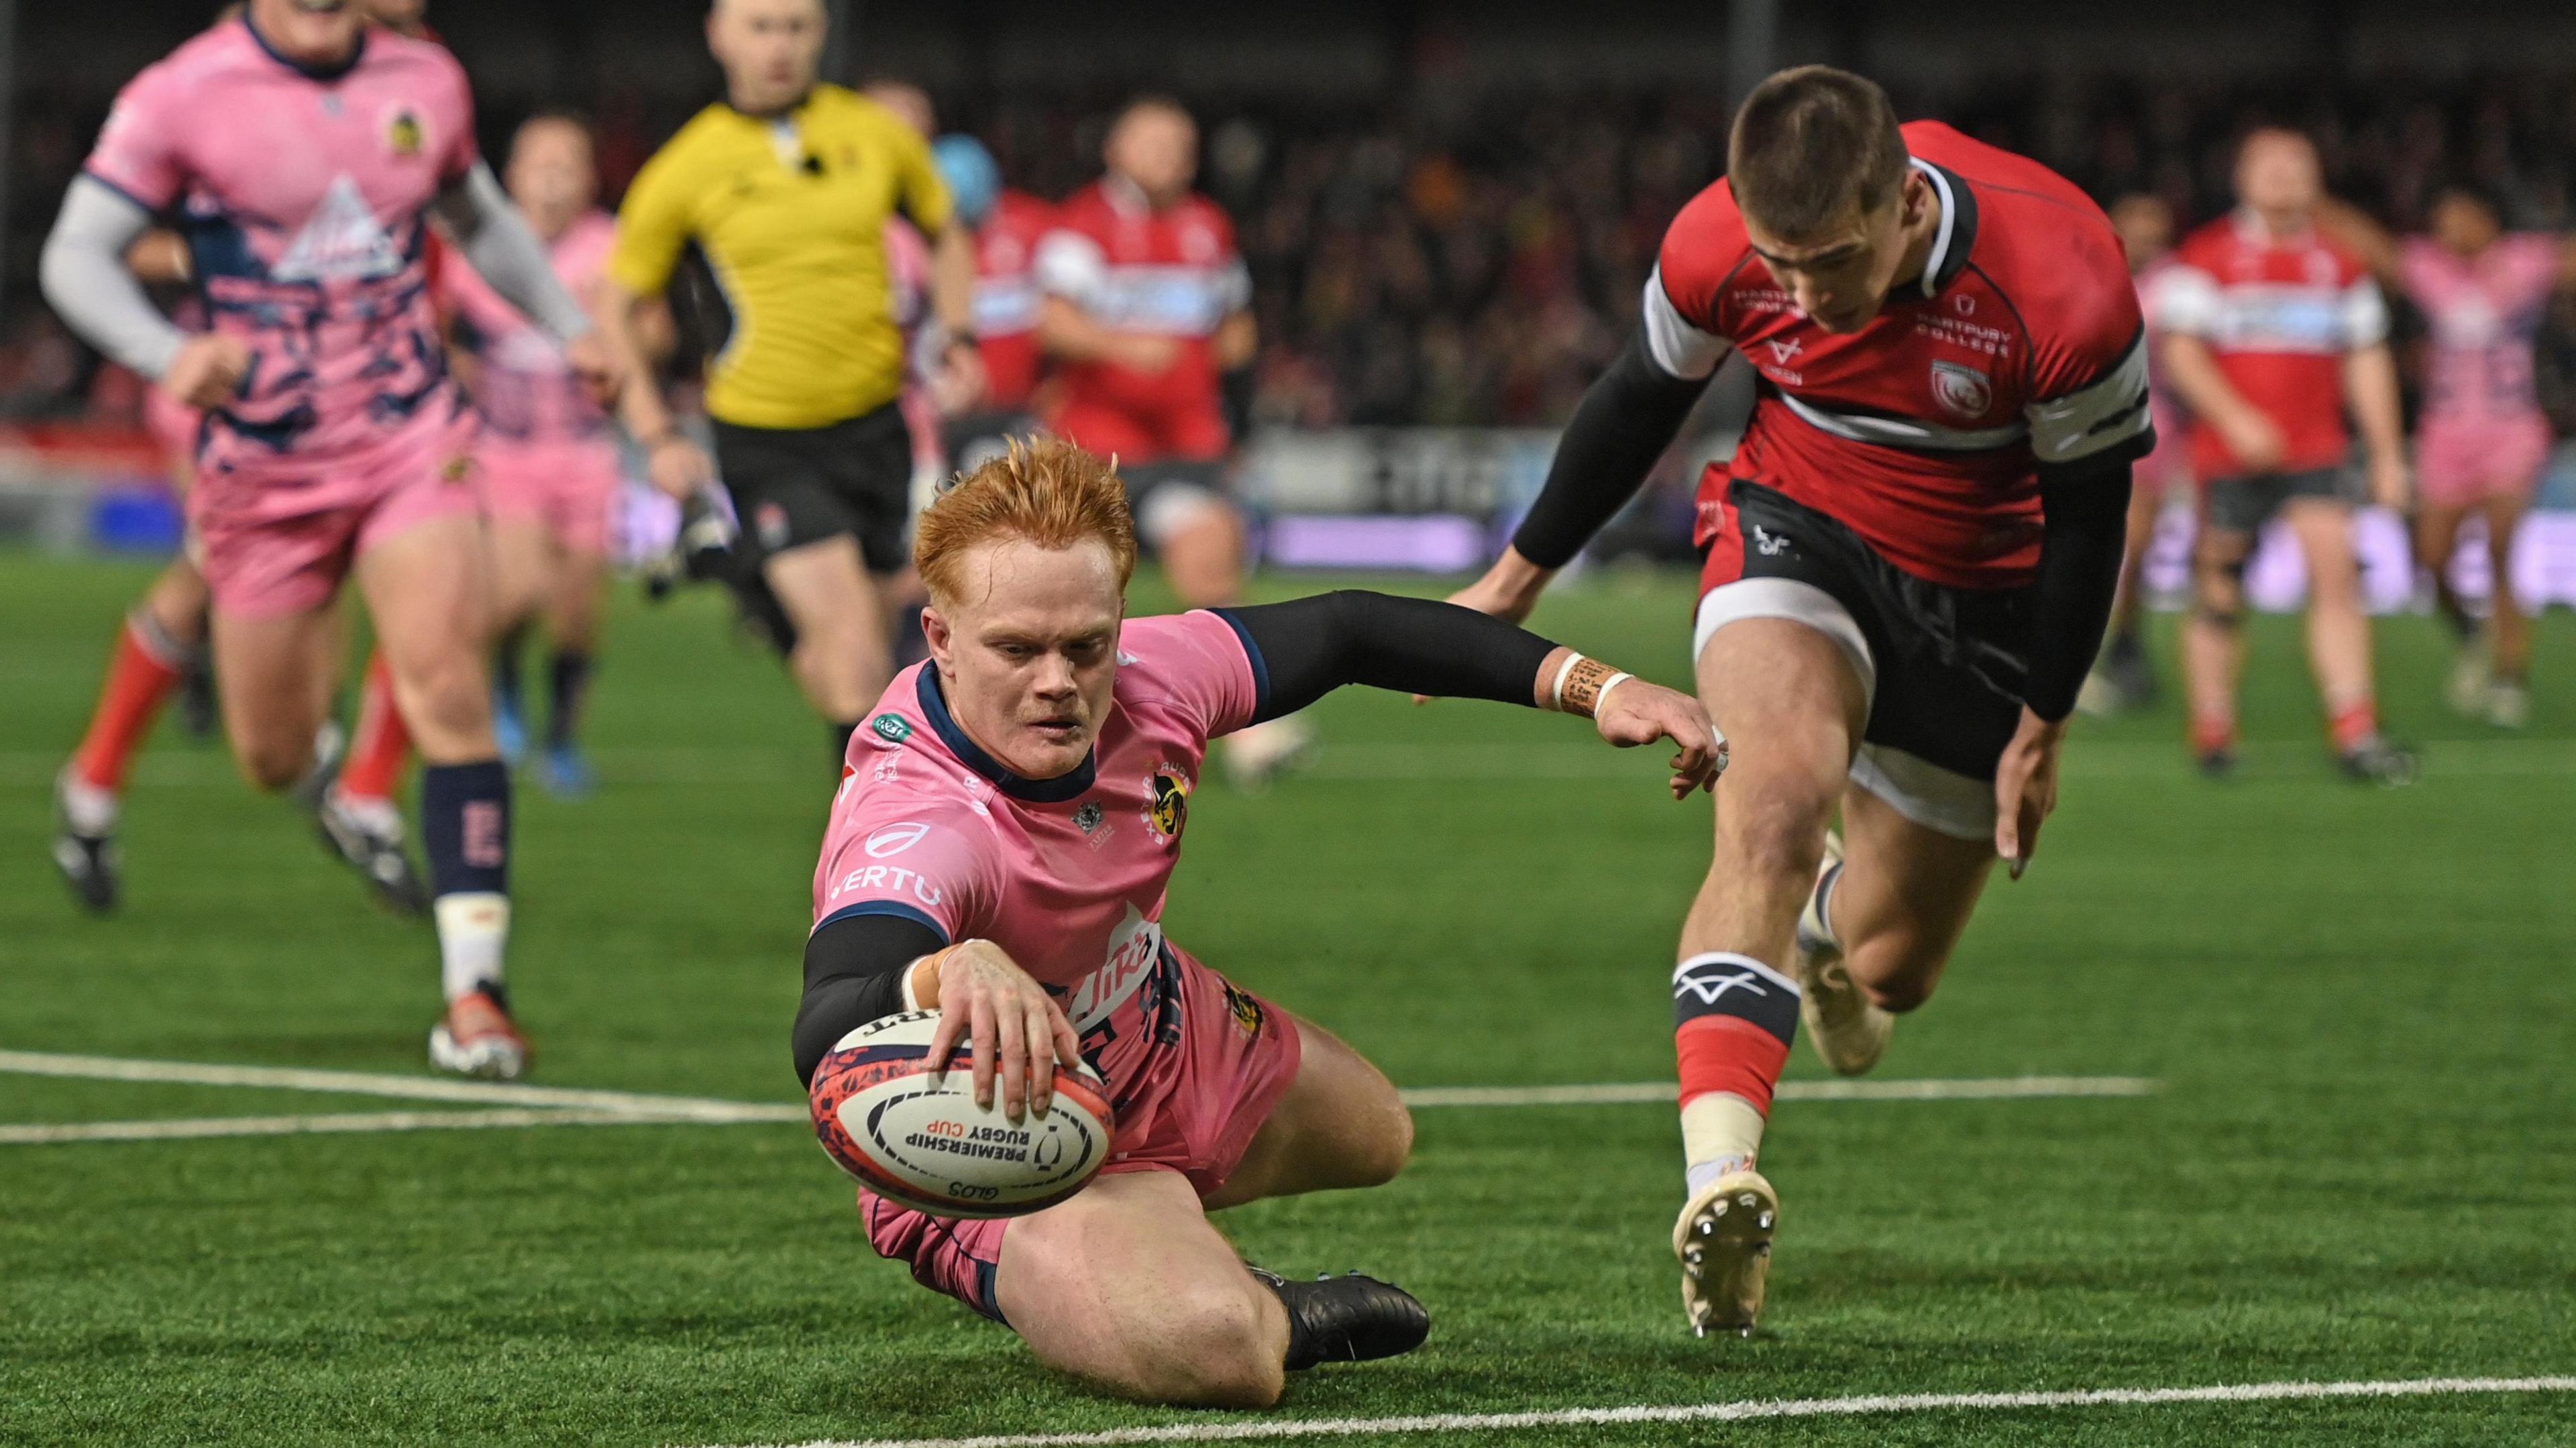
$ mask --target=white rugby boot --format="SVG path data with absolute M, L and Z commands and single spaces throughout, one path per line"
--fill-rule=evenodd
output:
M 1894 1015 L 1869 1001 L 1847 972 L 1841 947 L 1836 943 L 1818 906 L 1828 896 L 1812 891 L 1798 921 L 1796 936 L 1797 971 L 1801 990 L 1801 1019 L 1814 1051 L 1827 1067 L 1842 1076 L 1857 1076 L 1874 1068 L 1892 1037 Z M 1829 831 L 1818 877 L 1820 883 L 1841 866 L 1844 852 L 1838 832 Z
M 1687 1318 L 1696 1336 L 1716 1331 L 1750 1336 L 1762 1307 L 1778 1211 L 1777 1194 L 1760 1172 L 1747 1168 L 1721 1175 L 1693 1194 L 1677 1219 L 1672 1242 L 1682 1270 L 1682 1298 Z

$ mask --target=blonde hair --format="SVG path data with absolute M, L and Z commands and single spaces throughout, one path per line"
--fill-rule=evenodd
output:
M 1138 550 L 1124 486 L 1110 462 L 1066 440 L 1043 436 L 1034 440 L 1010 439 L 1006 453 L 982 464 L 930 504 L 918 521 L 913 553 L 922 581 L 936 599 L 957 599 L 965 552 L 985 542 L 1016 538 L 1046 549 L 1067 549 L 1089 538 L 1108 547 L 1123 591 L 1134 570 Z

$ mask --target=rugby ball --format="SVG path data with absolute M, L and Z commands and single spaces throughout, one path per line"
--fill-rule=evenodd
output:
M 969 1047 L 963 1040 L 953 1049 L 944 1075 L 936 1075 L 927 1052 L 941 1017 L 933 1010 L 885 1017 L 845 1034 L 817 1069 L 810 1092 L 813 1127 L 826 1153 L 864 1187 L 894 1202 L 945 1218 L 997 1218 L 1024 1215 L 1063 1202 L 1089 1182 L 1107 1158 L 1114 1123 L 1105 1084 L 1089 1066 L 1057 1069 L 1049 1111 L 1012 1121 L 1002 1109 L 999 1089 L 989 1109 L 975 1101 Z

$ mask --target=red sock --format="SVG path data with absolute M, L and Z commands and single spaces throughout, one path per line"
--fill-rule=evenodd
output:
M 88 730 L 72 761 L 76 774 L 87 784 L 110 792 L 122 790 L 134 754 L 162 706 L 181 681 L 183 661 L 163 657 L 143 626 L 131 617 L 120 630 L 111 665 Z
M 2367 698 L 2334 712 L 2330 722 L 2330 735 L 2338 752 L 2349 753 L 2367 743 L 2379 733 L 2374 700 Z
M 1676 1030 L 1681 1104 L 1686 1108 L 1695 1097 L 1714 1091 L 1741 1097 L 1766 1115 L 1779 1077 L 1785 1066 L 1789 1045 L 1771 1032 L 1740 1017 L 1707 1014 L 1684 1022 Z M 1797 1002 L 1790 998 L 1793 1013 Z
M 407 763 L 411 737 L 396 705 L 390 671 L 379 651 L 372 656 L 364 677 L 354 737 L 338 786 L 344 797 L 390 801 Z
M 2196 754 L 2204 756 L 2232 749 L 2236 739 L 2236 720 L 2232 714 L 2218 715 L 2194 715 L 2191 727 L 2192 746 Z

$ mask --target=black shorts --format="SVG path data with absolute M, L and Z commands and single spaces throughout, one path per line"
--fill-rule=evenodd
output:
M 1869 711 L 1853 779 L 1928 827 L 1968 839 L 1992 832 L 1991 785 L 1999 758 L 2019 727 L 2032 611 L 2032 588 L 1968 589 L 1934 584 L 1895 567 L 1844 524 L 1755 483 L 1737 479 L 1730 487 L 1726 522 L 1713 540 L 1706 564 L 1695 651 L 1723 624 L 1747 617 L 1790 617 L 1817 627 L 1841 642 L 1868 690 Z
M 814 429 L 766 429 L 714 423 L 716 462 L 740 523 L 744 566 L 755 573 L 760 558 L 846 534 L 856 539 L 867 568 L 878 575 L 898 572 L 907 564 L 913 454 L 908 423 L 895 403 L 855 418 Z
M 2255 534 L 2294 498 L 2318 498 L 2356 504 L 2359 500 L 2355 476 L 2349 468 L 2335 467 L 2213 478 L 2205 484 L 2203 507 L 2207 526 L 2216 531 Z

